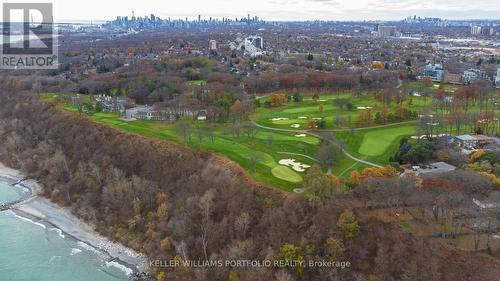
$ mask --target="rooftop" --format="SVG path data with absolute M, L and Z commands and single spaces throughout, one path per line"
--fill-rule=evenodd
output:
M 474 141 L 476 140 L 473 136 L 469 135 L 459 135 L 461 136 L 456 136 L 456 140 L 457 139 L 461 141 Z
M 412 172 L 416 173 L 418 175 L 434 173 L 443 173 L 450 172 L 456 170 L 456 167 L 447 163 L 443 162 L 437 162 L 424 166 L 416 166 L 412 168 Z

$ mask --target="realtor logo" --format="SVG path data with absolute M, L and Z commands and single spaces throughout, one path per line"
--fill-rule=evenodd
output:
M 54 31 L 53 12 L 53 3 L 3 3 L 3 25 L 2 44 L 0 56 L 0 68 L 5 69 L 57 69 L 57 35 Z

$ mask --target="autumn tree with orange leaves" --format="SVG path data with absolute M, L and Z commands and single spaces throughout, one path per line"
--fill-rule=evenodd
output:
M 241 103 L 239 99 L 234 102 L 234 103 L 231 107 L 231 113 L 234 121 L 241 119 L 241 118 L 243 114 L 243 108 Z
M 274 106 L 281 106 L 284 102 L 285 104 L 286 99 L 286 95 L 284 94 L 279 93 L 275 93 L 271 95 L 270 100 L 271 104 Z
M 318 127 L 318 123 L 317 120 L 316 120 L 312 118 L 311 117 L 308 121 L 308 125 L 307 125 L 309 129 L 313 129 L 312 130 L 317 128 Z
M 398 175 L 398 171 L 393 167 L 387 166 L 389 167 L 375 168 L 377 167 L 368 168 L 364 169 L 361 173 L 356 171 L 351 174 L 351 179 L 350 181 L 353 186 L 359 185 L 359 183 L 365 179 L 370 178 L 392 178 L 397 176 Z
M 360 124 L 364 126 L 368 126 L 372 124 L 373 122 L 372 110 L 368 109 L 359 113 L 358 118 L 359 125 Z
M 380 112 L 381 121 L 384 123 L 386 123 L 388 121 L 389 111 L 387 107 L 384 107 Z

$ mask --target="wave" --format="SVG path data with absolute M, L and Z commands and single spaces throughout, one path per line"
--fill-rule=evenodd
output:
M 62 231 L 61 229 L 55 228 L 51 228 L 50 230 L 55 232 L 59 234 L 58 235 L 62 238 L 65 238 L 65 236 Z
M 133 270 L 115 261 L 109 261 L 111 262 L 106 262 L 106 265 L 109 269 L 109 267 L 113 267 L 117 268 L 121 271 L 123 272 L 128 276 L 130 276 L 133 272 Z
M 29 195 L 31 192 L 31 190 L 27 187 L 21 184 L 17 184 L 13 186 L 16 187 L 19 191 L 23 193 L 23 195 Z
M 95 248 L 84 242 L 80 241 L 79 242 L 78 240 L 77 245 L 80 247 L 86 250 L 97 254 L 101 254 L 102 253 Z
M 36 225 L 41 227 L 45 229 L 46 229 L 46 226 L 44 224 L 37 222 L 34 221 L 28 218 L 18 215 L 14 212 L 11 210 L 9 210 L 9 214 L 11 214 L 16 217 L 27 222 L 29 222 Z
M 73 255 L 72 256 L 82 252 L 82 251 L 81 249 L 73 248 L 71 250 L 71 254 L 69 255 Z

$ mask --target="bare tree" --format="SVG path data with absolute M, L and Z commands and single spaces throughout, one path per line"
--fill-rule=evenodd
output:
M 272 147 L 272 146 L 274 142 L 274 138 L 272 134 L 268 135 L 267 139 L 267 143 L 268 147 Z
M 252 171 L 255 173 L 257 168 L 257 164 L 262 160 L 262 158 L 259 154 L 255 153 L 251 153 L 249 156 L 248 160 L 251 167 L 252 167 Z
M 187 121 L 180 121 L 176 124 L 175 129 L 182 137 L 185 144 L 187 144 L 191 139 L 191 122 Z
M 318 150 L 317 155 L 317 159 L 318 161 L 323 167 L 328 169 L 328 174 L 331 174 L 334 166 L 338 160 L 342 157 L 342 152 L 338 145 L 332 143 L 324 145 Z
M 201 213 L 201 225 L 200 223 L 201 237 L 203 250 L 203 254 L 206 260 L 208 260 L 208 246 L 210 239 L 211 215 L 213 211 L 214 206 L 215 190 L 210 188 L 199 200 L 199 206 Z

